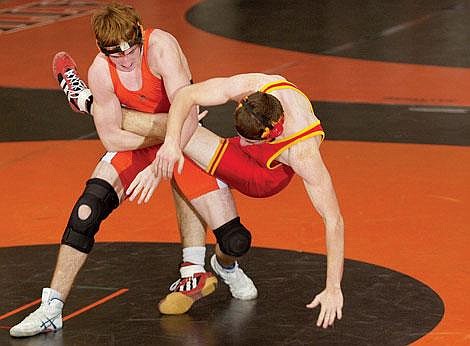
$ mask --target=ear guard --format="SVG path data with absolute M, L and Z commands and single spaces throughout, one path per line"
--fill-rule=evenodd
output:
M 140 24 L 135 25 L 136 37 L 134 40 L 128 41 L 123 41 L 118 45 L 106 47 L 97 42 L 99 50 L 107 56 L 112 55 L 110 54 L 122 53 L 136 44 L 142 44 L 143 40 L 143 38 L 142 29 Z
M 285 118 L 283 114 L 280 119 L 276 122 L 271 122 L 271 128 L 269 127 L 265 127 L 265 129 L 261 136 L 262 139 L 273 139 L 281 135 L 284 129 L 283 124 L 284 126 L 284 120 Z

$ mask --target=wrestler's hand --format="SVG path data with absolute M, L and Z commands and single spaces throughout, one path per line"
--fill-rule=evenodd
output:
M 323 326 L 324 329 L 332 325 L 336 317 L 339 321 L 342 317 L 343 296 L 340 288 L 336 288 L 330 289 L 327 288 L 317 295 L 314 299 L 310 304 L 305 306 L 312 309 L 316 307 L 320 304 L 321 308 L 316 324 L 318 327 Z
M 141 204 L 143 200 L 146 204 L 152 196 L 155 189 L 158 185 L 161 179 L 161 178 L 154 174 L 153 164 L 150 165 L 140 172 L 139 172 L 130 185 L 126 192 L 129 197 L 130 194 L 129 201 L 132 202 L 140 193 L 140 197 L 137 204 Z
M 180 148 L 179 143 L 176 143 L 172 138 L 166 138 L 164 142 L 158 151 L 154 163 L 155 174 L 160 177 L 167 178 L 172 178 L 173 170 L 175 163 L 178 163 L 178 173 L 181 174 L 183 168 L 184 162 L 184 157 Z

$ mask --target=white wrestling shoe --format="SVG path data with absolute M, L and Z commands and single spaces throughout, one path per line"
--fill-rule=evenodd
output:
M 56 331 L 62 328 L 63 324 L 62 319 L 62 310 L 64 303 L 59 298 L 59 293 L 49 288 L 44 288 L 42 294 L 42 302 L 39 308 L 29 315 L 21 322 L 10 329 L 10 335 L 14 337 L 25 337 L 48 332 Z
M 221 266 L 218 262 L 215 253 L 211 258 L 211 266 L 214 272 L 222 278 L 225 283 L 229 286 L 231 294 L 235 298 L 242 300 L 249 300 L 256 299 L 258 294 L 257 289 L 253 282 L 243 271 L 236 262 L 234 270 L 228 271 Z

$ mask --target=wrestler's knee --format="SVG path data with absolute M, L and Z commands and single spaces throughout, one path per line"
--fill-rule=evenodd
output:
M 98 230 L 101 223 L 119 204 L 119 199 L 112 185 L 100 178 L 93 178 L 87 181 L 85 190 L 78 200 L 72 211 L 66 228 L 63 235 L 61 243 L 68 245 L 84 253 L 89 253 L 94 245 L 94 237 Z
M 215 235 L 220 249 L 224 254 L 235 257 L 240 257 L 247 253 L 251 246 L 251 234 L 247 228 L 240 223 L 240 219 L 241 218 L 237 217 L 217 228 L 213 231 Z

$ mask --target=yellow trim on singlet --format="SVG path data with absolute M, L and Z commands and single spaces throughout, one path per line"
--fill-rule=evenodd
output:
M 284 89 L 291 89 L 298 92 L 306 98 L 310 106 L 313 116 L 314 114 L 314 110 L 308 97 L 293 84 L 285 80 L 280 80 L 266 84 L 259 90 L 262 92 L 267 92 L 268 93 L 272 91 Z M 228 146 L 229 142 L 227 139 L 221 139 L 206 169 L 207 174 L 214 175 L 217 168 Z M 321 143 L 325 136 L 324 131 L 319 130 L 302 137 L 300 137 L 283 147 L 270 157 L 266 164 L 267 168 L 272 170 L 281 165 L 281 163 L 271 167 L 271 163 L 286 149 L 299 142 L 306 139 L 321 135 Z M 317 120 L 307 127 L 285 138 L 266 143 L 269 144 L 278 144 L 289 140 L 319 125 L 321 121 Z M 274 84 L 284 83 L 288 85 L 282 85 L 271 88 Z
M 300 90 L 292 83 L 286 80 L 279 80 L 265 84 L 263 87 L 259 88 L 261 92 L 269 93 L 273 91 L 285 89 L 291 89 L 298 92 L 307 99 L 309 105 L 313 115 L 315 114 L 313 107 L 307 95 Z M 285 150 L 297 143 L 303 140 L 314 137 L 318 135 L 322 135 L 321 142 L 324 140 L 325 135 L 324 131 L 320 130 L 311 133 L 305 136 L 299 138 L 293 141 L 284 147 L 283 147 L 270 157 L 266 164 L 268 169 L 274 169 L 279 166 L 279 164 L 271 167 L 271 163 Z M 317 120 L 309 126 L 285 138 L 267 143 L 270 144 L 275 144 L 290 140 L 292 138 L 320 124 L 321 121 Z M 285 85 L 274 86 L 274 85 L 282 83 Z
M 285 89 L 291 89 L 298 92 L 299 93 L 306 98 L 310 106 L 310 108 L 313 114 L 315 114 L 314 111 L 313 107 L 308 96 L 299 89 L 292 83 L 286 80 L 276 80 L 278 81 L 271 82 L 264 85 L 260 88 L 261 93 L 262 92 L 269 93 L 273 91 Z M 289 85 L 282 85 L 274 87 L 271 86 L 275 85 L 280 83 L 286 83 Z M 265 91 L 269 89 L 271 90 L 267 91 Z
M 220 163 L 221 160 L 228 146 L 229 141 L 226 139 L 221 139 L 218 146 L 215 151 L 211 159 L 207 168 L 206 167 L 206 172 L 210 174 L 210 175 L 214 175 L 215 171 Z
M 288 84 L 290 87 L 297 88 L 294 84 L 284 79 L 280 79 L 275 81 L 267 83 L 261 87 L 259 91 L 264 92 L 270 88 L 271 86 L 282 83 L 284 84 Z
M 321 134 L 321 142 L 323 141 L 325 136 L 324 131 L 319 130 L 302 137 L 300 137 L 280 149 L 271 156 L 266 163 L 267 168 L 273 170 L 280 165 L 276 165 L 271 168 L 271 163 L 285 150 L 289 148 L 300 141 L 308 139 L 316 136 Z M 267 143 L 271 145 L 284 142 L 288 140 L 317 126 L 320 124 L 319 119 L 309 126 L 285 138 L 275 141 Z

